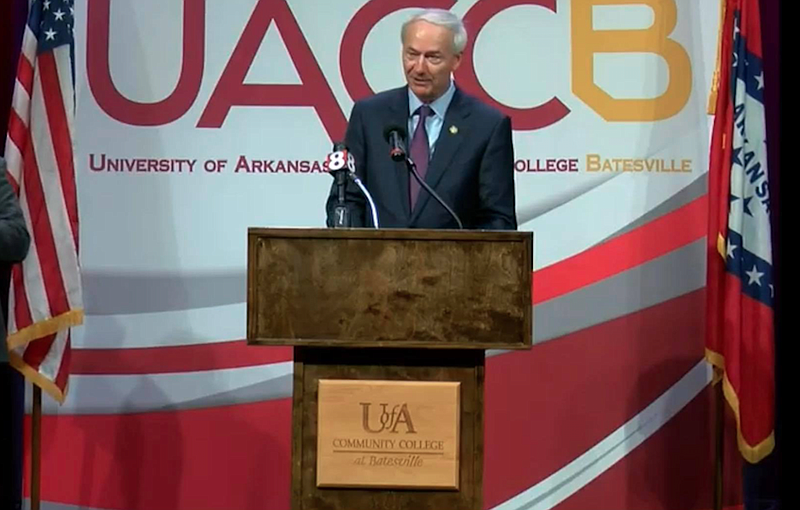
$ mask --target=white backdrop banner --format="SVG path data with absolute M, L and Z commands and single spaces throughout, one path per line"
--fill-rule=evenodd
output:
M 250 226 L 324 226 L 324 202 L 332 180 L 321 165 L 333 142 L 341 139 L 354 98 L 405 83 L 400 60 L 400 24 L 420 5 L 445 7 L 465 17 L 470 37 L 465 63 L 454 77 L 458 85 L 512 114 L 519 228 L 536 231 L 536 269 L 577 254 L 639 219 L 697 180 L 706 171 L 708 131 L 705 110 L 715 59 L 717 3 L 688 0 L 472 1 L 228 1 L 224 2 L 143 0 L 78 2 L 78 52 L 77 160 L 82 228 L 81 257 L 86 283 L 87 324 L 74 340 L 77 347 L 124 347 L 192 343 L 244 337 L 245 230 Z
M 680 492 L 668 482 L 688 465 L 704 467 L 702 440 L 664 448 L 657 430 L 688 412 L 703 417 L 704 409 L 690 404 L 709 381 L 702 360 L 702 288 L 704 284 L 705 175 L 708 157 L 709 121 L 706 108 L 714 70 L 719 8 L 718 1 L 676 0 L 134 0 L 80 0 L 76 1 L 77 169 L 86 321 L 74 333 L 74 367 L 67 403 L 46 408 L 58 421 L 57 436 L 44 461 L 62 477 L 44 498 L 87 508 L 288 508 L 290 355 L 244 352 L 247 227 L 319 227 L 325 224 L 324 205 L 332 180 L 321 164 L 335 141 L 341 141 L 354 100 L 404 84 L 399 27 L 418 7 L 444 7 L 464 17 L 470 39 L 455 84 L 511 115 L 514 132 L 517 214 L 521 230 L 534 231 L 536 347 L 529 353 L 497 354 L 487 362 L 486 503 L 510 508 L 568 508 L 588 483 L 638 449 L 648 448 L 660 467 L 652 475 L 664 484 L 635 496 L 648 483 L 631 479 L 608 491 L 645 509 L 657 508 L 660 491 Z M 697 437 L 701 428 L 690 424 L 679 437 Z M 682 452 L 683 468 L 671 469 L 673 452 Z M 169 476 L 159 476 L 160 465 L 178 466 Z M 227 436 L 224 449 L 205 435 Z M 269 471 L 275 482 L 247 476 Z M 237 433 L 229 436 L 228 420 L 236 420 Z

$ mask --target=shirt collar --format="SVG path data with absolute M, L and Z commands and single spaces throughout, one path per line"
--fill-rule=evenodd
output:
M 455 86 L 453 81 L 451 78 L 450 84 L 446 92 L 441 96 L 431 103 L 429 104 L 435 115 L 442 119 L 443 119 L 455 92 Z M 412 91 L 410 87 L 408 88 L 409 106 L 409 116 L 413 116 L 417 109 L 424 104 Z

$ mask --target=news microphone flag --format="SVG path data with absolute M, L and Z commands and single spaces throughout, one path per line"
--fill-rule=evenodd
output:
M 70 327 L 83 322 L 82 292 L 78 254 L 79 226 L 73 145 L 74 133 L 74 15 L 73 0 L 33 0 L 30 5 L 17 72 L 5 154 L 8 165 L 7 177 L 17 193 L 31 238 L 30 250 L 25 260 L 13 268 L 9 301 L 8 344 L 10 363 L 29 380 L 62 403 L 67 393 L 71 357 Z
M 344 144 L 338 143 L 334 147 L 334 152 L 328 154 L 326 158 L 325 165 L 329 172 L 334 172 L 346 168 L 351 172 L 355 171 L 354 156 L 349 152 Z
M 724 0 L 724 13 L 720 36 L 719 77 L 710 155 L 709 182 L 709 225 L 707 253 L 707 315 L 706 356 L 721 379 L 725 396 L 736 417 L 738 446 L 743 458 L 752 463 L 760 461 L 774 449 L 775 381 L 773 304 L 775 293 L 773 278 L 770 214 L 770 193 L 768 176 L 760 18 L 758 0 Z

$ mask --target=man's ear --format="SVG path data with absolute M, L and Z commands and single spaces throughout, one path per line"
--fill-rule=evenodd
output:
M 453 71 L 457 70 L 461 63 L 462 57 L 462 53 L 459 53 L 455 55 L 455 62 L 453 66 Z

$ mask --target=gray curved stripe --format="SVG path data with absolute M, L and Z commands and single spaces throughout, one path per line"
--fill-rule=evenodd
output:
M 292 361 L 250 367 L 178 373 L 126 375 L 81 375 L 71 376 L 69 394 L 61 406 L 54 399 L 46 398 L 42 401 L 43 413 L 49 415 L 121 414 L 142 412 L 186 410 L 275 400 L 290 397 L 292 392 Z M 31 413 L 32 391 L 30 385 L 26 385 L 26 412 Z
M 656 219 L 678 209 L 707 193 L 707 173 L 704 173 L 687 186 L 664 202 L 623 228 L 598 243 L 601 244 L 631 231 Z
M 193 275 L 143 275 L 139 274 L 123 275 L 99 273 L 89 271 L 84 273 L 83 280 L 86 314 L 98 316 L 122 313 L 147 313 L 222 306 L 246 302 L 246 275 L 238 270 L 224 273 Z M 704 178 L 699 178 L 689 186 L 646 215 L 609 237 L 614 238 L 688 203 L 705 193 L 706 183 Z M 705 260 L 702 256 L 698 260 Z
M 534 343 L 541 343 L 642 310 L 699 289 L 705 286 L 705 239 L 700 239 L 685 246 L 653 260 L 559 298 L 542 303 L 534 307 Z
M 128 412 L 182 410 L 259 402 L 290 397 L 292 392 L 292 367 L 290 362 L 260 366 L 193 373 L 167 374 L 146 374 L 138 376 L 72 376 L 69 399 L 60 407 L 49 399 L 44 399 L 44 412 L 48 414 L 118 414 Z M 543 343 L 662 303 L 702 288 L 705 284 L 705 240 L 701 239 L 640 266 L 534 307 L 535 343 Z M 488 357 L 513 351 L 492 350 L 487 352 Z
M 160 312 L 213 307 L 246 302 L 246 273 L 240 269 L 227 272 L 190 274 L 125 274 L 84 271 L 82 278 L 86 314 L 91 315 L 106 315 Z
M 286 398 L 291 398 L 293 386 L 293 373 L 237 389 L 183 402 L 177 405 L 169 405 L 155 410 L 164 411 L 216 407 L 274 400 Z
M 705 287 L 705 240 L 701 239 L 651 261 L 561 297 L 534 306 L 534 317 L 533 322 L 534 344 L 540 344 L 618 318 L 634 313 Z M 487 357 L 514 351 L 498 350 L 489 350 Z
M 61 503 L 46 501 L 40 501 L 41 505 L 40 506 L 41 510 L 113 510 L 99 507 L 79 506 Z M 23 508 L 27 510 L 31 508 L 31 502 L 30 498 L 25 498 L 23 504 Z

